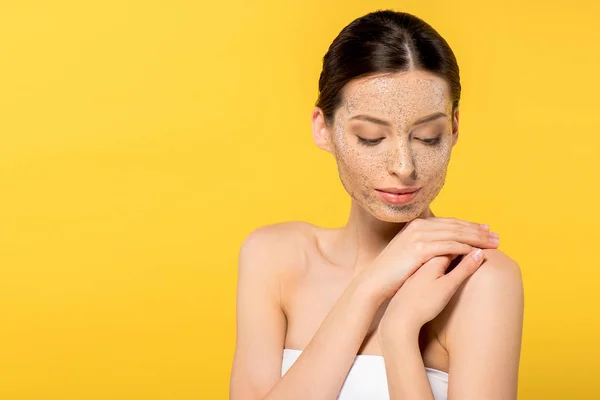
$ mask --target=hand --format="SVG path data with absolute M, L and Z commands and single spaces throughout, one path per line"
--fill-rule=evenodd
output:
M 408 223 L 390 242 L 369 266 L 362 270 L 356 278 L 362 287 L 366 287 L 367 293 L 380 304 L 395 295 L 406 279 L 425 263 L 437 256 L 468 254 L 475 248 L 496 248 L 499 243 L 492 240 L 492 235 L 487 226 L 452 218 L 430 217 L 432 218 L 418 218 Z
M 379 328 L 380 339 L 391 338 L 398 334 L 398 328 L 413 333 L 418 333 L 422 326 L 436 317 L 446 306 L 462 283 L 480 267 L 484 259 L 484 254 L 480 248 L 466 255 L 453 270 L 446 274 L 445 272 L 453 257 L 449 256 L 442 256 L 436 257 L 425 263 L 412 275 L 406 281 L 393 297 L 389 303 L 381 320 Z

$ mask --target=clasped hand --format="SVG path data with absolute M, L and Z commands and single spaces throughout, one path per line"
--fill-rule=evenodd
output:
M 418 330 L 426 323 L 436 317 L 444 308 L 463 282 L 480 267 L 484 259 L 483 249 L 497 248 L 499 241 L 499 235 L 489 231 L 489 226 L 451 218 L 432 217 L 415 219 L 407 224 L 390 242 L 369 267 L 364 270 L 360 278 L 367 284 L 368 290 L 382 305 L 385 300 L 389 302 L 379 325 L 380 336 L 399 327 Z M 445 273 L 453 258 L 460 255 L 466 255 L 452 271 Z

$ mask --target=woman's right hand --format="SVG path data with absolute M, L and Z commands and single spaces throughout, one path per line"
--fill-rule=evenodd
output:
M 358 277 L 366 286 L 369 293 L 377 300 L 382 302 L 392 297 L 407 279 L 422 265 L 436 256 L 469 254 L 474 248 L 497 248 L 499 243 L 497 234 L 490 232 L 488 226 L 452 218 L 430 217 L 432 218 L 418 218 L 409 222 L 390 242 L 368 267 L 361 271 Z

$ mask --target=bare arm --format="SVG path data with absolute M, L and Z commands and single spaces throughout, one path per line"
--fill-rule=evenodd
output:
M 424 324 L 430 321 L 442 312 L 457 291 L 479 268 L 485 260 L 484 253 L 479 249 L 462 258 L 456 267 L 446 272 L 451 262 L 449 257 L 437 257 L 427 262 L 413 275 L 405 283 L 391 301 L 381 323 L 380 339 L 385 360 L 390 397 L 392 399 L 434 400 L 434 394 L 426 372 L 419 345 L 419 334 Z
M 238 267 L 238 276 L 236 300 L 236 344 L 230 380 L 230 400 L 255 399 L 262 399 L 265 395 L 276 383 L 279 378 L 282 352 L 286 329 L 286 320 L 279 303 L 279 284 L 276 270 L 269 254 L 276 252 L 274 242 L 269 243 L 275 233 L 274 227 L 265 227 L 252 232 L 245 240 L 240 249 Z
M 298 223 L 277 224 L 255 230 L 245 241 L 240 252 L 237 303 L 237 341 L 230 386 L 230 400 L 336 399 L 375 315 L 383 303 L 397 292 L 409 276 L 428 260 L 440 254 L 466 254 L 472 250 L 472 245 L 480 247 L 497 247 L 489 239 L 488 232 L 479 224 L 448 218 L 430 218 L 411 221 L 351 283 L 332 308 L 312 339 L 284 377 L 280 377 L 286 329 L 285 318 L 279 300 L 279 266 L 287 261 L 297 245 L 289 236 L 298 233 Z
M 278 224 L 261 228 L 251 233 L 245 240 L 240 253 L 237 298 L 237 340 L 230 384 L 230 400 L 324 399 L 333 400 L 338 396 L 346 376 L 365 337 L 377 310 L 381 303 L 367 292 L 360 280 L 353 281 L 335 304 L 315 335 L 285 375 L 281 378 L 281 367 L 286 328 L 285 316 L 279 304 L 279 289 L 277 277 L 277 260 L 283 260 L 281 253 L 287 251 L 279 245 L 290 229 L 288 224 Z
M 419 330 L 413 329 L 407 329 L 403 330 L 399 330 L 397 335 L 393 339 L 389 339 L 382 342 L 382 350 L 384 355 L 389 394 L 391 399 L 435 400 L 425 368 L 418 341 L 419 337 Z
M 459 291 L 452 301 L 454 303 L 445 334 L 450 360 L 448 399 L 517 399 L 518 377 L 523 322 L 524 294 L 521 272 L 519 265 L 500 250 L 486 250 L 487 261 Z
M 435 271 L 433 267 L 428 266 L 433 260 L 422 266 L 400 289 L 391 302 L 382 321 L 382 347 L 385 358 L 391 398 L 433 399 L 418 347 L 418 329 L 423 321 L 427 321 L 457 288 L 442 316 L 446 321 L 440 336 L 448 350 L 450 363 L 449 368 L 448 399 L 517 399 L 517 382 L 523 320 L 523 287 L 519 265 L 497 249 L 484 250 L 485 262 L 474 272 L 476 265 L 470 257 L 465 258 L 456 269 L 446 275 L 439 269 L 434 276 L 428 272 Z M 416 324 L 410 321 L 410 308 L 420 309 L 419 314 L 428 313 Z M 395 325 L 386 324 L 390 315 L 396 316 Z M 456 282 L 452 285 L 438 284 L 444 280 L 448 283 Z M 458 285 L 467 276 L 464 284 Z

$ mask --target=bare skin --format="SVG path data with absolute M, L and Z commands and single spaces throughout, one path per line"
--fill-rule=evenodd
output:
M 288 322 L 284 348 L 301 350 L 305 348 L 317 331 L 320 325 L 332 308 L 334 304 L 351 282 L 354 276 L 353 269 L 331 263 L 331 256 L 327 254 L 325 249 L 331 248 L 343 233 L 341 229 L 327 229 L 304 223 L 297 222 L 288 224 L 289 229 L 298 230 L 298 240 L 305 258 L 297 261 L 296 265 L 283 271 L 281 285 L 281 302 Z M 441 315 L 422 328 L 420 339 L 425 366 L 448 372 L 448 354 L 443 343 L 443 316 Z M 386 304 L 383 304 L 374 318 L 367 334 L 357 354 L 382 355 L 382 351 L 377 337 L 380 320 L 386 310 Z
M 333 125 L 327 125 L 319 108 L 313 112 L 313 137 L 317 146 L 335 156 L 341 181 L 351 198 L 351 210 L 346 226 L 334 229 L 321 228 L 304 222 L 288 222 L 260 228 L 247 238 L 240 253 L 237 305 L 237 340 L 230 386 L 230 399 L 335 399 L 356 354 L 383 355 L 378 337 L 379 323 L 386 310 L 387 300 L 373 295 L 372 290 L 365 290 L 363 275 L 391 241 L 407 224 L 416 219 L 434 217 L 430 204 L 443 187 L 452 149 L 458 138 L 458 110 L 452 111 L 447 84 L 441 79 L 421 70 L 361 78 L 351 82 L 345 89 L 343 103 L 336 113 Z M 457 326 L 462 324 L 472 330 L 471 322 L 464 322 L 463 309 L 471 313 L 479 300 L 475 294 L 499 270 L 512 263 L 508 257 L 484 240 L 469 244 L 484 249 L 486 261 L 476 274 L 485 277 L 465 284 L 437 317 L 422 326 L 419 337 L 419 346 L 424 366 L 450 373 L 450 347 L 464 348 L 465 342 L 455 337 L 466 336 Z M 409 204 L 400 205 L 387 202 L 377 193 L 379 188 L 420 187 L 418 194 Z M 469 388 L 469 370 L 465 368 L 455 371 L 454 391 L 458 399 L 465 393 L 483 393 L 477 388 Z M 304 351 L 285 376 L 281 378 L 281 363 L 284 348 Z M 502 384 L 513 391 L 515 367 L 510 367 Z M 516 291 L 519 287 L 517 265 L 510 279 Z M 509 360 L 512 366 L 517 352 L 516 334 Z M 443 115 L 421 125 L 414 122 L 436 114 Z M 509 325 L 514 333 L 519 328 L 517 318 Z M 494 370 L 485 373 L 501 376 L 495 365 Z M 365 145 L 363 140 L 369 140 L 376 145 Z M 466 365 L 472 361 L 458 359 Z M 479 377 L 484 383 L 488 375 Z M 480 345 L 490 347 L 488 342 Z

